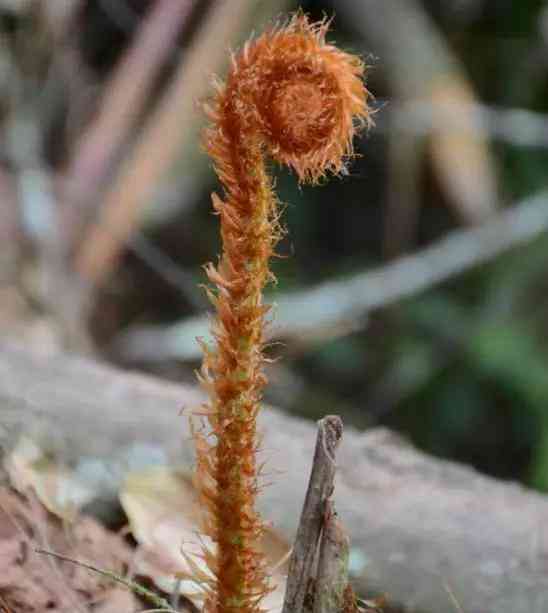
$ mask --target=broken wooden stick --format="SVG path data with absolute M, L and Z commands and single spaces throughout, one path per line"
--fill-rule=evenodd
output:
M 313 613 L 335 613 L 342 612 L 345 608 L 345 597 L 348 593 L 348 570 L 350 543 L 349 538 L 336 512 L 334 502 L 330 499 L 325 501 L 324 511 L 325 517 L 319 552 L 314 599 Z M 351 591 L 351 598 L 354 602 L 353 610 L 357 607 Z
M 282 613 L 302 613 L 310 586 L 315 579 L 315 561 L 329 501 L 334 489 L 335 461 L 335 452 L 342 437 L 343 427 L 340 417 L 332 415 L 324 418 L 318 422 L 318 432 L 311 474 L 298 528 L 289 565 L 287 584 Z M 323 573 L 331 569 L 331 565 L 328 561 L 332 554 L 328 547 L 322 558 L 324 564 L 322 569 Z M 327 612 L 314 607 L 314 613 Z

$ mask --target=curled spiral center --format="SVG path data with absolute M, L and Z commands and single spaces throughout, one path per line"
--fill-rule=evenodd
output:
M 274 142 L 284 150 L 296 153 L 305 153 L 321 145 L 331 134 L 333 129 L 336 111 L 324 89 L 319 83 L 303 81 L 299 82 L 284 82 L 276 88 L 268 105 L 271 137 Z

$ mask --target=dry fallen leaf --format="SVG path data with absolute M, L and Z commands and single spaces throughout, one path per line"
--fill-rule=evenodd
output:
M 71 527 L 50 514 L 32 494 L 28 497 L 21 496 L 11 489 L 3 487 L 0 491 L 0 592 L 5 610 L 20 613 L 34 613 L 48 610 L 52 613 L 83 613 L 90 611 L 91 602 L 105 607 L 113 594 L 113 587 L 105 578 L 76 564 L 61 562 L 35 552 L 38 547 L 61 553 L 72 559 L 86 560 L 123 576 L 130 563 L 132 556 L 131 548 L 120 536 L 108 531 L 90 517 L 80 517 Z M 93 611 L 122 611 L 129 613 L 138 609 L 138 600 L 128 592 L 123 605 L 116 609 L 93 608 Z
M 120 495 L 120 501 L 128 517 L 133 535 L 139 544 L 136 560 L 136 573 L 148 576 L 166 593 L 171 593 L 178 587 L 180 593 L 194 601 L 199 601 L 202 595 L 195 582 L 184 580 L 178 582 L 175 578 L 176 573 L 191 573 L 191 569 L 184 557 L 189 556 L 201 572 L 209 573 L 201 558 L 194 557 L 201 552 L 200 542 L 212 547 L 212 543 L 199 533 L 202 512 L 196 491 L 189 476 L 166 467 L 155 467 L 141 472 L 129 474 Z M 289 548 L 286 542 L 271 529 L 267 529 L 263 545 L 270 565 L 273 569 L 286 554 Z M 281 610 L 285 586 L 287 565 L 283 564 L 273 570 L 273 582 L 277 588 L 262 602 L 269 611 Z
M 76 518 L 77 512 L 94 494 L 93 490 L 86 486 L 73 472 L 60 464 L 58 460 L 50 456 L 36 443 L 30 437 L 22 436 L 13 450 L 7 457 L 4 463 L 5 468 L 13 487 L 22 493 L 33 491 L 44 506 L 54 515 L 67 521 L 72 521 Z

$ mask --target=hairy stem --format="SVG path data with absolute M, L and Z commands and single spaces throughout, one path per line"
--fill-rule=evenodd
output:
M 205 356 L 199 377 L 210 398 L 201 413 L 207 416 L 211 433 L 195 432 L 198 468 L 196 481 L 208 512 L 204 527 L 216 550 L 203 550 L 212 577 L 201 577 L 206 590 L 205 612 L 219 613 L 259 613 L 261 599 L 270 591 L 263 554 L 259 548 L 264 526 L 255 508 L 259 474 L 257 462 L 258 439 L 256 422 L 266 378 L 263 372 L 263 339 L 264 317 L 268 309 L 263 303 L 263 287 L 273 277 L 268 265 L 280 233 L 277 202 L 264 162 L 265 154 L 295 170 L 300 180 L 316 182 L 328 172 L 340 173 L 352 151 L 352 138 L 356 129 L 355 120 L 362 123 L 368 121 L 367 92 L 362 82 L 363 66 L 360 60 L 325 43 L 328 21 L 313 24 L 300 12 L 284 27 L 274 28 L 250 43 L 234 58 L 225 84 L 218 84 L 216 96 L 206 110 L 212 123 L 205 135 L 205 146 L 224 189 L 223 199 L 213 194 L 213 206 L 221 221 L 222 255 L 219 266 L 207 265 L 206 272 L 216 291 L 207 290 L 218 314 L 213 327 L 215 350 L 203 345 Z
M 223 365 L 217 382 L 221 392 L 231 387 L 225 401 L 218 404 L 219 435 L 215 453 L 215 477 L 219 490 L 215 531 L 218 551 L 219 602 L 232 604 L 240 608 L 248 597 L 249 562 L 251 557 L 257 560 L 260 554 L 256 549 L 259 521 L 254 510 L 257 486 L 256 448 L 257 444 L 256 421 L 260 391 L 265 381 L 261 366 L 263 318 L 262 290 L 268 278 L 268 260 L 273 243 L 272 218 L 275 203 L 261 157 L 251 154 L 247 171 L 253 179 L 248 204 L 240 213 L 240 231 L 235 237 L 229 222 L 222 215 L 221 228 L 224 250 L 221 268 L 232 273 L 227 275 L 228 279 L 245 279 L 241 292 L 236 292 L 230 306 L 232 322 L 236 333 L 229 344 L 219 343 L 218 361 Z M 245 260 L 233 252 L 247 250 Z M 263 587 L 261 578 L 256 575 L 257 587 Z

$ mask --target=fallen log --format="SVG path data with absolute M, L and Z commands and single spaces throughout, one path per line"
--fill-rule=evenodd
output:
M 466 613 L 530 613 L 548 610 L 548 498 L 511 483 L 504 483 L 480 475 L 468 468 L 426 456 L 384 428 L 361 433 L 348 428 L 337 455 L 337 509 L 351 539 L 350 572 L 358 593 L 383 592 L 409 610 L 439 613 L 454 611 L 454 598 Z M 99 498 L 113 499 L 126 471 L 162 461 L 189 467 L 193 458 L 187 420 L 179 415 L 182 405 L 197 405 L 202 398 L 195 389 L 124 371 L 83 359 L 64 355 L 41 354 L 9 343 L 0 343 L 0 444 L 9 451 L 23 433 L 35 439 L 62 462 L 87 475 Z M 306 489 L 316 435 L 315 425 L 266 408 L 261 418 L 266 456 L 275 476 L 262 497 L 262 512 L 289 542 L 293 541 Z M 107 466 L 110 482 L 98 468 Z

